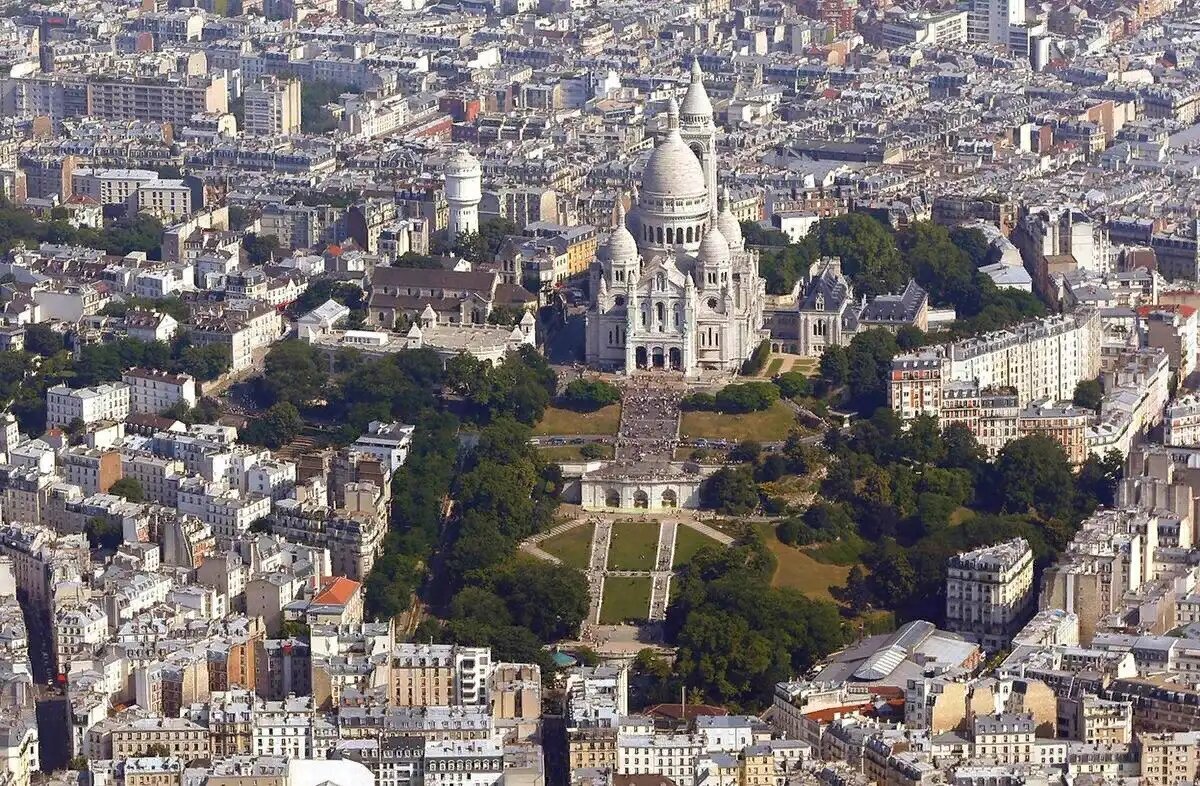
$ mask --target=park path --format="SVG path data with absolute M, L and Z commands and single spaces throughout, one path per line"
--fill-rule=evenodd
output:
M 673 519 L 661 522 L 654 570 L 651 575 L 651 588 L 648 617 L 651 622 L 665 620 L 668 603 L 677 530 L 678 524 Z
M 717 529 L 695 520 L 683 520 L 681 523 L 685 526 L 689 527 L 706 536 L 724 545 L 730 545 L 734 542 L 734 538 Z
M 604 578 L 607 567 L 609 546 L 611 542 L 613 523 L 608 520 L 601 519 L 596 521 L 588 567 L 587 577 L 590 603 L 588 619 L 595 624 L 599 624 L 604 585 Z

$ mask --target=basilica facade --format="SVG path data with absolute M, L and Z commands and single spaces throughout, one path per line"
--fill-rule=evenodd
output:
M 591 274 L 591 301 L 587 316 L 586 359 L 589 366 L 606 370 L 667 369 L 693 374 L 703 370 L 735 371 L 767 335 L 763 327 L 764 280 L 759 276 L 757 253 L 746 249 L 738 222 L 731 212 L 727 194 L 718 192 L 714 115 L 698 64 L 693 64 L 691 82 L 681 106 L 671 99 L 665 136 L 652 150 L 628 215 L 618 198 L 615 226 L 599 253 Z

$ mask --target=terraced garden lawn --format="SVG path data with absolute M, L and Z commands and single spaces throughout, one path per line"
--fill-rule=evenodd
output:
M 541 549 L 554 556 L 559 558 L 564 564 L 577 569 L 585 569 L 589 563 L 594 526 L 594 522 L 587 522 L 542 541 L 539 545 Z
M 600 614 L 600 624 L 619 624 L 628 620 L 645 620 L 648 616 L 651 582 L 649 577 L 610 577 L 605 578 L 604 590 Z
M 652 570 L 655 562 L 660 527 L 658 521 L 640 521 L 627 520 L 614 522 L 609 550 L 607 567 L 608 571 L 633 570 Z
M 697 552 L 706 546 L 719 546 L 716 541 L 690 527 L 680 524 L 677 528 L 672 568 L 678 568 L 690 562 Z
M 592 412 L 580 412 L 553 406 L 547 407 L 542 418 L 534 427 L 533 432 L 534 436 L 555 435 L 614 435 L 618 432 L 621 404 L 613 404 Z
M 782 441 L 786 439 L 789 431 L 797 425 L 796 413 L 786 404 L 778 400 L 769 408 L 762 411 L 743 414 L 728 414 L 716 412 L 690 411 L 682 413 L 680 431 L 681 437 L 693 439 L 723 439 L 737 442 L 752 440 L 763 442 Z

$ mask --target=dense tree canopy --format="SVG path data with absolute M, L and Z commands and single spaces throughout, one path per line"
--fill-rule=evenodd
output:
M 273 345 L 265 359 L 263 375 L 257 381 L 255 395 L 263 404 L 270 405 L 282 402 L 289 402 L 299 408 L 323 396 L 328 378 L 326 358 L 310 344 L 296 340 L 289 340 Z
M 705 547 L 682 569 L 668 614 L 666 632 L 669 641 L 677 647 L 676 670 L 688 688 L 698 691 L 706 701 L 752 711 L 769 704 L 775 683 L 805 672 L 814 661 L 843 644 L 842 627 L 834 605 L 809 599 L 795 590 L 772 588 L 769 581 L 774 569 L 773 558 L 760 539 L 750 532 L 734 546 L 726 548 Z
M 562 398 L 564 404 L 571 409 L 588 412 L 619 402 L 621 398 L 620 390 L 614 384 L 601 380 L 589 380 L 580 378 L 572 381 L 567 385 Z

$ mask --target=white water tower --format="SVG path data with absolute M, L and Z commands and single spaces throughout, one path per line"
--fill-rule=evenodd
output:
M 451 239 L 462 233 L 477 233 L 479 228 L 478 208 L 482 195 L 482 168 L 478 159 L 467 148 L 460 148 L 447 161 L 445 169 L 445 191 L 449 209 L 449 221 L 448 232 Z

